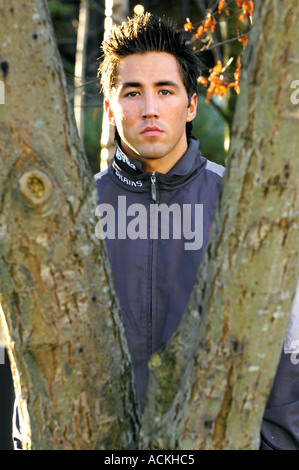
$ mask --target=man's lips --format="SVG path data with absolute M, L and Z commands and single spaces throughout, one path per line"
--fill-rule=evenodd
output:
M 142 130 L 141 133 L 142 136 L 151 137 L 158 136 L 162 134 L 163 132 L 161 129 L 155 126 L 148 126 Z

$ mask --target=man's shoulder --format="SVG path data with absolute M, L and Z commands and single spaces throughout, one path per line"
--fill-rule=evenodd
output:
M 206 159 L 206 168 L 205 166 L 206 171 L 209 171 L 215 174 L 216 174 L 222 178 L 224 175 L 225 171 L 225 167 L 221 165 Z
M 106 169 L 99 172 L 95 174 L 94 175 L 94 179 L 96 182 L 101 180 L 103 176 L 104 176 L 108 174 L 108 168 L 106 168 Z

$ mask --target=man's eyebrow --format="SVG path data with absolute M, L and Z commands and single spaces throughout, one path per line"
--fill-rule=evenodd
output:
M 129 88 L 135 88 L 140 87 L 143 85 L 139 82 L 124 82 L 121 86 L 122 89 Z
M 168 86 L 173 86 L 171 87 L 179 88 L 179 86 L 177 83 L 170 80 L 162 80 L 155 83 L 154 84 L 155 87 Z M 127 81 L 129 82 L 124 82 L 121 86 L 122 89 L 131 88 L 140 88 L 143 86 L 141 82 Z
M 160 81 L 154 84 L 156 87 L 165 86 L 173 86 L 171 87 L 179 88 L 179 85 L 177 83 L 170 80 L 163 80 L 165 81 Z

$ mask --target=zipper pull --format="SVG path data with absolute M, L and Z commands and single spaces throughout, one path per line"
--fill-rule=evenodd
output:
M 156 201 L 156 177 L 155 173 L 152 173 L 151 178 L 151 196 L 154 201 Z

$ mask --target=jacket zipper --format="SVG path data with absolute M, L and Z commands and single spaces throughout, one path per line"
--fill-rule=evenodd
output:
M 154 267 L 154 239 L 151 239 L 151 250 L 150 273 L 150 303 L 149 322 L 148 326 L 149 330 L 148 341 L 149 341 L 148 348 L 148 359 L 152 355 L 153 349 L 152 345 L 153 341 L 153 291 L 154 275 L 153 271 Z M 157 181 L 155 171 L 151 175 L 151 197 L 155 204 L 157 200 L 157 188 L 156 183 Z M 156 209 L 154 206 L 153 208 L 154 212 Z M 152 219 L 155 220 L 155 217 Z
M 157 194 L 156 193 L 156 175 L 154 171 L 151 176 L 151 196 L 154 201 L 156 201 Z

